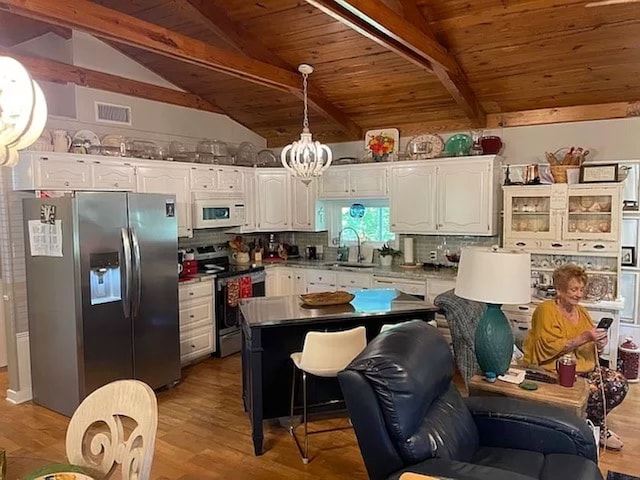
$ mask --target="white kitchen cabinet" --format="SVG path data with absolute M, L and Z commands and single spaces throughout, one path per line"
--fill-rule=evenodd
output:
M 298 231 L 316 231 L 316 210 L 317 188 L 317 181 L 313 181 L 307 185 L 300 180 L 295 178 L 290 178 L 291 190 L 291 199 L 290 206 L 291 224 L 291 229 Z
M 96 190 L 119 191 L 136 191 L 136 183 L 135 168 L 131 163 L 127 162 L 99 161 L 95 160 L 90 163 L 91 177 L 91 188 Z
M 307 293 L 307 283 L 306 274 L 305 270 L 301 269 L 293 269 L 294 281 L 294 289 L 293 294 L 302 294 Z
M 289 208 L 290 203 L 289 174 L 285 169 L 261 169 L 256 172 L 258 211 L 257 226 L 259 231 L 278 231 L 289 230 L 291 226 Z
M 337 288 L 339 290 L 351 291 L 371 288 L 372 282 L 372 277 L 370 274 L 347 272 L 338 272 L 336 276 Z
M 454 160 L 431 160 L 416 162 L 397 163 L 390 167 L 391 187 L 390 186 L 391 230 L 398 233 L 417 234 L 484 235 L 496 235 L 499 199 L 498 174 L 495 155 Z
M 372 281 L 373 288 L 394 288 L 399 291 L 424 298 L 426 297 L 426 282 L 423 280 L 408 279 L 402 278 L 381 276 L 374 274 Z
M 336 272 L 325 270 L 306 270 L 307 290 L 308 293 L 331 291 L 336 291 L 337 283 L 337 276 Z
M 294 269 L 287 267 L 282 267 L 279 266 L 275 267 L 271 267 L 266 270 L 266 278 L 265 292 L 266 297 L 291 295 L 295 293 L 296 287 Z
M 437 230 L 439 234 L 463 234 L 490 235 L 494 233 L 497 215 L 496 194 L 499 191 L 493 181 L 494 170 L 492 161 L 449 161 L 438 164 L 436 181 L 437 189 L 436 197 L 437 209 Z
M 242 232 L 254 232 L 257 228 L 258 205 L 256 177 L 254 169 L 245 169 L 243 172 L 244 196 L 245 200 L 245 223 L 240 230 Z
M 231 167 L 217 167 L 217 184 L 216 189 L 221 192 L 237 194 L 243 193 L 244 189 L 243 173 L 240 169 Z
M 148 193 L 173 194 L 176 198 L 176 212 L 178 228 L 178 236 L 186 236 L 190 237 L 193 236 L 191 214 L 192 214 L 190 192 L 190 169 L 188 166 L 168 165 L 159 165 L 157 161 L 155 164 L 142 164 L 137 167 L 137 191 L 143 193 Z
M 436 232 L 436 204 L 434 200 L 434 193 L 436 189 L 436 166 L 429 164 L 416 164 L 392 166 L 390 172 L 390 228 L 393 232 L 411 234 Z
M 387 184 L 388 168 L 386 165 L 352 165 L 348 166 L 338 166 L 330 167 L 319 179 L 319 183 L 318 198 L 328 199 L 329 198 L 377 198 L 386 197 L 389 193 Z
M 217 187 L 217 179 L 218 175 L 217 168 L 212 166 L 194 166 L 196 165 L 190 167 L 190 187 L 191 191 L 215 191 Z
M 195 283 L 183 283 L 179 285 L 179 312 L 180 334 L 180 346 L 181 364 L 183 365 L 200 358 L 208 356 L 215 351 L 214 335 L 215 331 L 214 314 L 215 310 L 212 279 Z
M 91 189 L 91 170 L 88 157 L 79 158 L 67 154 L 35 152 L 20 152 L 20 162 L 12 169 L 14 190 L 32 190 L 39 189 L 62 190 L 84 190 Z

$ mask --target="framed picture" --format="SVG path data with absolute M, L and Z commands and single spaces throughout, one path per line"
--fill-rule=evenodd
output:
M 580 183 L 590 183 L 613 182 L 618 182 L 618 163 L 613 163 L 611 164 L 604 164 L 582 165 L 580 168 L 580 177 L 579 179 Z
M 364 148 L 366 156 L 375 162 L 396 161 L 400 147 L 399 140 L 399 130 L 394 128 L 388 128 L 386 129 L 370 130 L 365 133 Z
M 636 262 L 636 250 L 634 246 L 622 246 L 621 249 L 622 256 L 621 257 L 621 266 L 635 266 Z

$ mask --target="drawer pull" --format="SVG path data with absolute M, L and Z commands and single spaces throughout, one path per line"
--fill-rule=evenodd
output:
M 189 292 L 189 295 L 192 296 L 194 295 L 194 292 Z
M 563 247 L 563 244 L 559 243 L 553 243 L 552 242 L 551 247 L 555 248 L 559 248 Z
M 517 246 L 521 247 L 526 246 L 526 243 L 524 242 L 517 242 L 516 245 Z
M 604 249 L 605 247 L 605 246 L 601 244 L 597 244 L 592 247 L 595 249 Z
M 191 344 L 191 348 L 195 349 L 197 347 L 193 344 Z
M 529 307 L 525 306 L 518 306 L 518 309 L 524 311 L 528 311 L 529 309 Z
M 194 318 L 196 317 L 192 314 L 191 313 L 190 318 Z

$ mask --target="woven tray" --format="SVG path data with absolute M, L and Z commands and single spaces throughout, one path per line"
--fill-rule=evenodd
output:
M 337 291 L 335 292 L 319 292 L 300 295 L 303 305 L 308 306 L 317 307 L 337 305 L 347 304 L 356 297 L 354 295 L 345 291 Z

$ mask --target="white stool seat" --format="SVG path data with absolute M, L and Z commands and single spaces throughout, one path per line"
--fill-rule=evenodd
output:
M 291 398 L 291 415 L 290 432 L 296 443 L 305 464 L 309 462 L 308 451 L 308 442 L 307 401 L 307 374 L 323 377 L 336 377 L 338 373 L 346 368 L 349 364 L 366 346 L 366 328 L 361 326 L 350 330 L 335 332 L 308 332 L 305 337 L 303 348 L 301 352 L 292 353 L 290 357 L 295 367 L 293 374 Z M 296 369 L 302 370 L 303 394 L 303 420 L 305 436 L 305 447 L 303 452 L 296 436 L 293 421 Z

